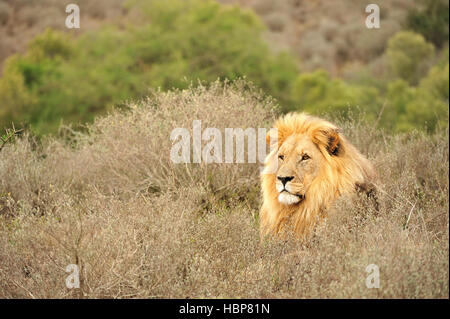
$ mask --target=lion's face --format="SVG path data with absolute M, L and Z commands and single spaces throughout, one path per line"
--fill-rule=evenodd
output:
M 286 139 L 279 148 L 278 153 L 278 168 L 276 174 L 276 189 L 278 193 L 278 201 L 283 204 L 288 205 L 294 205 L 299 203 L 307 196 L 307 192 L 309 187 L 318 174 L 323 158 L 322 154 L 309 136 L 294 134 Z
M 306 236 L 319 217 L 326 216 L 327 208 L 341 195 L 354 193 L 364 184 L 368 192 L 373 190 L 372 181 L 376 175 L 372 165 L 354 146 L 349 143 L 336 126 L 325 120 L 302 113 L 290 113 L 277 120 L 273 126 L 276 130 L 270 130 L 266 137 L 267 143 L 271 146 L 271 150 L 266 159 L 265 168 L 261 175 L 261 182 L 263 197 L 263 201 L 260 211 L 260 227 L 261 235 L 278 234 L 289 224 L 293 225 L 295 233 L 301 236 Z

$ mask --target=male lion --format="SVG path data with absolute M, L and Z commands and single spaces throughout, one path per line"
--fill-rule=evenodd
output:
M 263 198 L 263 202 L 260 212 L 260 226 L 261 236 L 272 234 L 280 234 L 288 225 L 292 227 L 296 235 L 304 238 L 310 231 L 318 219 L 326 216 L 326 210 L 335 199 L 342 195 L 362 191 L 370 195 L 374 195 L 374 187 L 372 183 L 375 173 L 373 166 L 353 145 L 348 142 L 335 125 L 325 120 L 302 113 L 291 113 L 277 120 L 274 126 L 277 130 L 277 145 L 270 145 L 274 148 L 267 157 L 264 170 L 261 176 Z M 268 143 L 276 141 L 269 131 L 267 135 Z

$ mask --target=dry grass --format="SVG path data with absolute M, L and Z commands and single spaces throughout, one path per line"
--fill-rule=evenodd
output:
M 174 127 L 191 128 L 193 119 L 202 119 L 202 127 L 268 127 L 277 114 L 274 104 L 243 84 L 222 86 L 216 83 L 206 87 L 178 92 L 158 93 L 123 112 L 117 112 L 99 119 L 89 127 L 87 133 L 76 133 L 67 128 L 62 131 L 62 137 L 37 143 L 29 135 L 6 145 L 0 153 L 0 297 L 7 298 L 129 298 L 168 297 L 331 298 L 448 298 L 449 269 L 448 186 L 448 130 L 428 136 L 418 134 L 391 136 L 358 121 L 341 123 L 345 133 L 375 163 L 381 178 L 380 208 L 378 212 L 362 198 L 353 204 L 343 199 L 336 203 L 326 224 L 320 226 L 311 240 L 301 243 L 294 240 L 259 240 L 258 227 L 259 191 L 258 168 L 256 164 L 176 165 L 169 160 L 171 142 L 168 136 Z M 81 288 L 69 290 L 65 287 L 66 265 L 77 263 L 81 270 Z M 380 271 L 380 289 L 368 289 L 365 285 L 367 264 L 378 264 Z

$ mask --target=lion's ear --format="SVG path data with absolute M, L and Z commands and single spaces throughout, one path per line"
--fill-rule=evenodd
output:
M 330 155 L 337 156 L 339 153 L 341 146 L 341 140 L 338 129 L 322 129 L 315 132 L 315 133 L 313 137 L 314 142 L 319 143 L 325 146 L 326 149 Z
M 332 155 L 338 155 L 340 148 L 341 145 L 340 144 L 341 141 L 338 130 L 335 129 L 328 133 L 328 144 L 327 148 L 328 152 Z

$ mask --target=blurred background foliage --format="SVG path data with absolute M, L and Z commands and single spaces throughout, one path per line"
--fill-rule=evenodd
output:
M 100 2 L 96 8 L 86 1 L 78 1 L 81 11 L 81 29 L 72 31 L 63 27 L 66 15 L 62 5 L 49 0 L 49 10 L 56 9 L 61 25 L 29 23 L 31 29 L 44 29 L 29 38 L 26 47 L 19 48 L 3 62 L 0 80 L 0 128 L 28 126 L 39 135 L 56 133 L 62 121 L 78 126 L 115 107 L 123 107 L 128 100 L 144 97 L 153 88 L 164 90 L 187 87 L 192 83 L 244 77 L 278 100 L 283 112 L 302 110 L 317 114 L 339 112 L 345 115 L 363 112 L 369 121 L 376 121 L 377 125 L 393 131 L 425 130 L 430 132 L 448 125 L 449 77 L 448 48 L 448 0 L 391 1 L 381 3 L 381 29 L 366 29 L 365 24 L 364 1 L 349 1 L 351 10 L 341 4 L 320 1 L 316 8 L 307 2 L 289 0 L 283 3 L 266 0 L 255 1 L 139 0 Z M 0 29 L 3 45 L 8 41 L 7 32 L 14 34 L 17 21 L 30 6 L 40 5 L 34 2 L 0 0 Z M 328 18 L 310 28 L 305 13 L 311 13 Z M 347 19 L 332 16 L 343 11 Z

